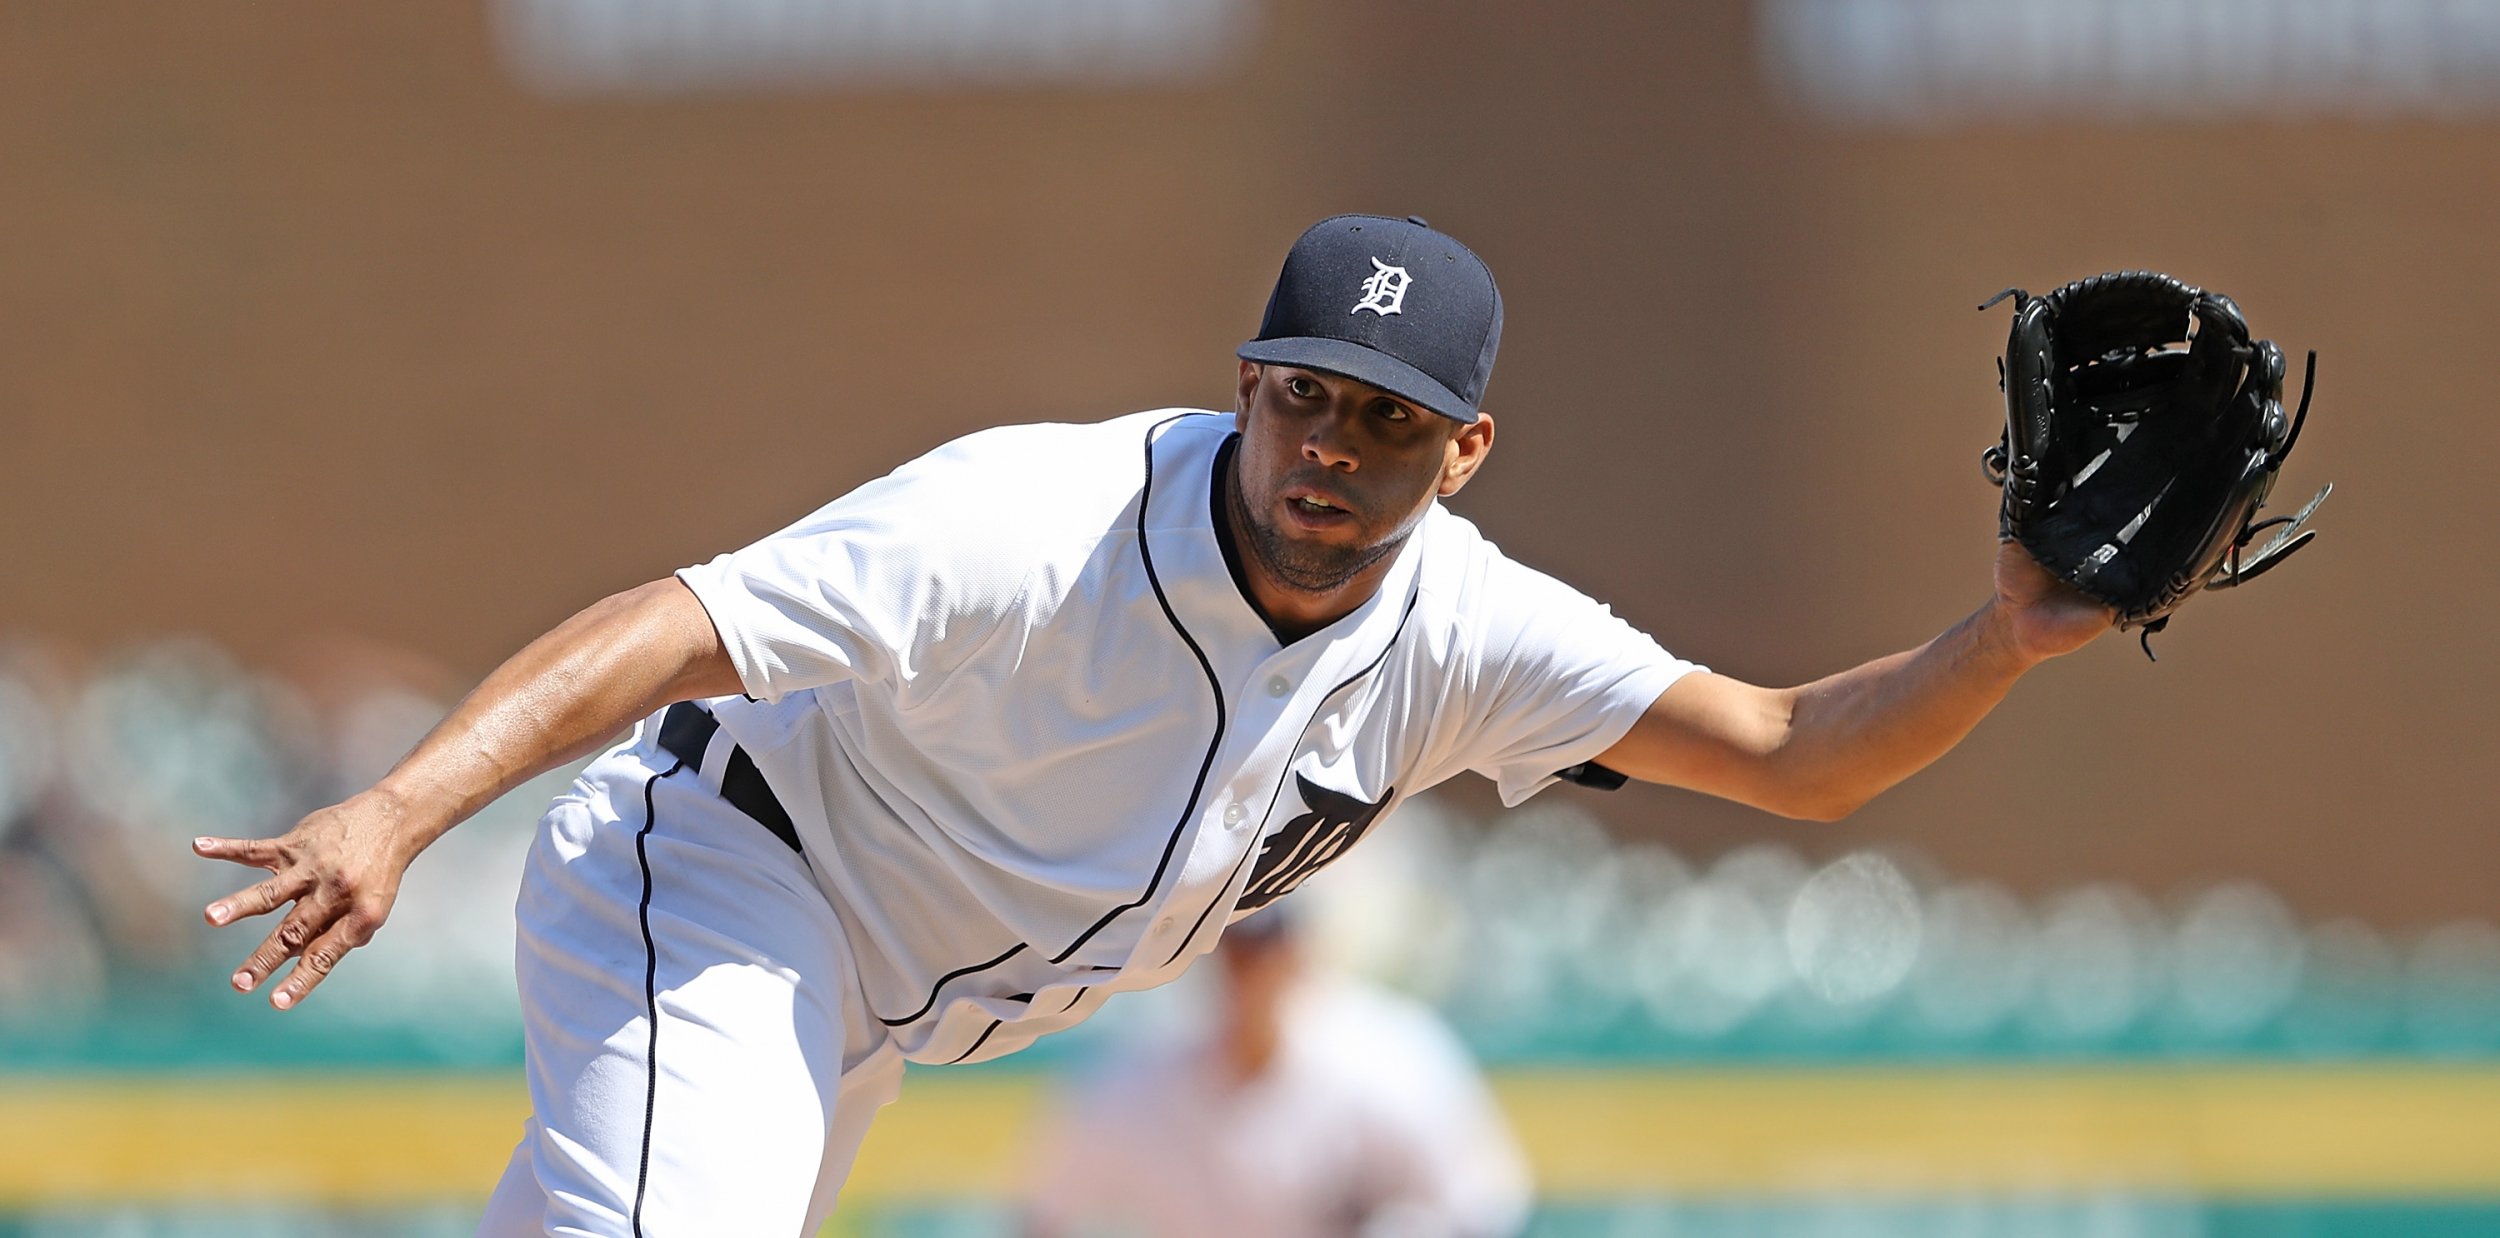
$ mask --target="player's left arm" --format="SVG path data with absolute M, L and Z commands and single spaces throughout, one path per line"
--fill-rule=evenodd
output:
M 1625 737 L 1597 759 L 1611 769 L 1647 781 L 1686 787 L 1792 817 L 1835 821 L 1943 755 L 1972 730 L 2033 665 L 2080 647 L 2110 626 L 2111 612 L 2049 576 L 2016 544 L 1999 546 L 1992 597 L 1970 616 L 1925 644 L 1791 689 L 1764 688 L 1716 674 L 1687 674 L 1659 696 Z

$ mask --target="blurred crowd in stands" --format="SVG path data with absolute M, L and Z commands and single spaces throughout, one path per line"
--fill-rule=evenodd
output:
M 176 639 L 95 655 L 24 639 L 0 639 L 0 1032 L 62 1029 L 105 1017 L 115 995 L 199 988 L 250 949 L 261 930 L 210 930 L 199 913 L 208 898 L 254 880 L 252 872 L 204 862 L 189 854 L 188 839 L 203 834 L 254 836 L 281 832 L 303 814 L 370 783 L 445 711 L 456 690 L 438 667 L 398 651 L 340 643 L 308 648 L 283 670 L 247 669 L 214 644 Z M 337 977 L 333 1017 L 457 1024 L 478 1014 L 510 1016 L 510 897 L 534 808 L 518 793 L 431 852 L 389 928 L 387 975 L 358 976 L 349 968 Z M 544 781 L 529 788 L 539 803 L 552 791 Z
M 1336 962 L 1434 1002 L 1491 1058 L 2071 1054 L 2455 1055 L 2500 1053 L 2500 926 L 2470 920 L 2399 936 L 2353 920 L 2306 924 L 2271 891 L 2246 881 L 2181 892 L 2091 884 L 2028 898 L 1897 855 L 1859 852 L 1818 864 L 1792 845 L 1838 838 L 1767 826 L 1761 842 L 1707 860 L 1609 836 L 1564 788 L 1484 821 L 1430 795 L 1304 892 L 1322 949 Z M 70 1034 L 120 1018 L 166 1019 L 168 992 L 211 1012 L 245 1008 L 218 983 L 259 930 L 207 930 L 198 908 L 251 875 L 194 859 L 185 844 L 194 834 L 264 835 L 372 781 L 448 707 L 461 685 L 441 668 L 399 651 L 339 643 L 305 650 L 284 666 L 251 668 L 201 640 L 169 640 L 95 655 L 26 639 L 0 640 L 0 1066 L 16 1033 Z M 569 772 L 526 786 L 438 844 L 416 867 L 387 930 L 297 1021 L 410 1032 L 456 1059 L 516 1056 L 509 906 L 532 821 Z

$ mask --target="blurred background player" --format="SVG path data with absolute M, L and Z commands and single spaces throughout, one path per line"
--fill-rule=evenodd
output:
M 1491 1238 L 1519 1233 L 1528 1217 L 1531 1184 L 1518 1147 L 1466 1049 L 1439 1019 L 1419 1003 L 1311 961 L 1299 915 L 1279 904 L 1233 926 L 1216 952 L 1220 988 L 1207 1027 L 1109 1056 L 1099 1068 L 1075 1081 L 1037 1132 L 1025 1196 L 1028 1238 L 1080 1238 L 1101 1233 L 1201 1238 Z

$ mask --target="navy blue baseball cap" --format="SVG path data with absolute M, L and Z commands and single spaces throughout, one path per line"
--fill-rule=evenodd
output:
M 1237 351 L 1242 359 L 1318 370 L 1358 380 L 1464 424 L 1475 422 L 1498 348 L 1503 318 L 1500 296 L 1488 266 L 1469 249 L 1417 218 L 1341 215 L 1314 224 L 1294 243 L 1269 301 L 1258 334 Z

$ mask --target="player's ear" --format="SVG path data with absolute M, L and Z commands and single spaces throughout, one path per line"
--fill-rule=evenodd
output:
M 1240 360 L 1239 365 L 1235 410 L 1237 417 L 1245 415 L 1252 402 L 1252 398 L 1260 378 L 1263 368 L 1260 364 L 1247 360 Z
M 1445 447 L 1445 458 L 1437 488 L 1438 496 L 1445 498 L 1455 495 L 1472 477 L 1489 453 L 1495 437 L 1494 419 L 1488 414 L 1480 413 L 1476 422 L 1460 424 Z

